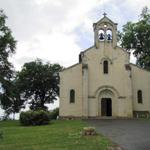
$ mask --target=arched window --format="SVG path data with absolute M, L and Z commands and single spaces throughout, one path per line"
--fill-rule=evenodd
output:
M 70 91 L 70 103 L 75 103 L 75 91 L 76 90 L 72 89 Z
M 142 92 L 143 91 L 139 90 L 138 89 L 137 94 L 138 103 L 142 103 L 143 101 L 142 96 Z
M 112 32 L 109 28 L 106 32 L 108 42 L 109 41 L 113 40 L 112 39 Z
M 104 41 L 105 37 L 104 30 L 102 29 L 101 28 L 98 32 L 99 39 L 100 41 Z
M 104 74 L 108 74 L 108 61 L 106 59 L 103 63 L 103 70 Z

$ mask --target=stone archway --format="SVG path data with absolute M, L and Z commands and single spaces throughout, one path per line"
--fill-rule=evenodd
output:
M 108 89 L 103 89 L 105 90 L 100 91 L 99 96 L 98 100 L 99 98 L 98 108 L 99 116 L 113 116 L 113 111 L 114 107 L 113 107 L 114 105 L 113 100 L 114 102 L 114 97 L 115 97 L 113 92 L 112 91 Z
M 114 117 L 118 116 L 118 108 L 119 104 L 118 97 L 120 97 L 120 95 L 118 91 L 112 86 L 106 85 L 102 85 L 104 86 L 101 86 L 96 90 L 94 96 L 95 94 L 96 102 L 96 116 L 100 117 L 103 116 L 110 116 Z M 109 104 L 105 104 L 107 105 L 111 105 L 109 106 L 105 106 L 108 107 L 106 108 L 111 107 L 111 109 L 108 109 L 112 112 L 105 115 L 102 114 L 101 105 L 102 98 L 103 99 L 109 99 L 112 101 L 110 102 L 104 102 Z

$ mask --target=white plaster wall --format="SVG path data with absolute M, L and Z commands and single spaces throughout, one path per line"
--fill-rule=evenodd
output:
M 114 116 L 122 116 L 131 117 L 132 115 L 132 91 L 131 84 L 130 71 L 125 70 L 125 64 L 129 64 L 129 54 L 121 49 L 117 47 L 113 48 L 112 44 L 107 42 L 100 42 L 102 43 L 98 45 L 100 46 L 98 49 L 94 48 L 94 47 L 87 51 L 86 51 L 85 55 L 86 59 L 86 63 L 88 64 L 89 74 L 89 95 L 90 97 L 95 96 L 95 93 L 99 87 L 106 85 L 114 88 L 118 91 L 119 95 L 119 97 L 117 94 L 113 100 L 113 108 L 111 109 L 117 109 L 113 112 Z M 103 63 L 104 58 L 108 58 L 110 59 L 109 66 L 109 73 L 104 75 L 103 70 Z M 95 115 L 96 117 L 97 115 L 99 110 L 98 109 Z M 93 115 L 95 113 L 90 111 L 91 114 Z M 90 106 L 88 107 L 93 107 L 94 105 L 94 104 Z M 91 111 L 95 108 L 90 108 Z
M 97 109 L 96 109 L 98 105 L 97 105 L 96 101 L 97 103 L 97 99 L 93 98 L 89 98 L 88 100 L 89 104 L 89 115 L 90 117 L 94 117 L 98 115 L 96 115 L 97 113 Z
M 133 94 L 133 109 L 136 111 L 150 111 L 150 71 L 145 70 L 141 69 L 136 66 L 131 64 L 132 70 L 132 78 Z M 142 90 L 143 102 L 142 104 L 139 104 L 137 98 L 137 92 L 138 90 Z
M 78 64 L 74 66 L 67 69 L 60 73 L 60 116 L 72 116 L 77 117 L 82 116 L 82 65 L 80 64 Z M 70 103 L 70 90 L 73 89 L 75 90 L 75 103 Z

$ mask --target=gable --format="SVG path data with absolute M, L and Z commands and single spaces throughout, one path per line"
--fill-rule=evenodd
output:
M 108 60 L 111 64 L 112 63 L 115 61 L 119 60 L 121 64 L 122 63 L 125 64 L 129 64 L 130 58 L 130 53 L 129 53 L 121 48 L 117 46 L 117 47 L 114 48 L 113 46 L 108 43 L 102 43 L 98 49 L 93 46 L 86 50 L 82 52 L 82 63 L 86 63 L 89 64 L 91 62 L 95 62 L 95 63 L 97 62 L 101 64 L 104 60 Z
M 113 25 L 117 25 L 117 23 L 115 23 L 106 16 L 105 16 L 97 22 L 97 24 L 106 23 L 110 23 L 113 27 Z

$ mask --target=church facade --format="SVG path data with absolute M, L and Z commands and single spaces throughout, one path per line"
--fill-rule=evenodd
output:
M 93 24 L 94 36 L 94 45 L 86 50 L 80 53 L 79 58 L 79 63 L 69 67 L 60 72 L 60 117 L 101 117 L 105 116 L 120 117 L 133 117 L 133 112 L 150 112 L 150 72 L 146 70 L 142 69 L 135 65 L 130 63 L 130 53 L 121 48 L 117 46 L 117 24 L 112 21 L 104 14 L 104 17 L 96 23 Z

